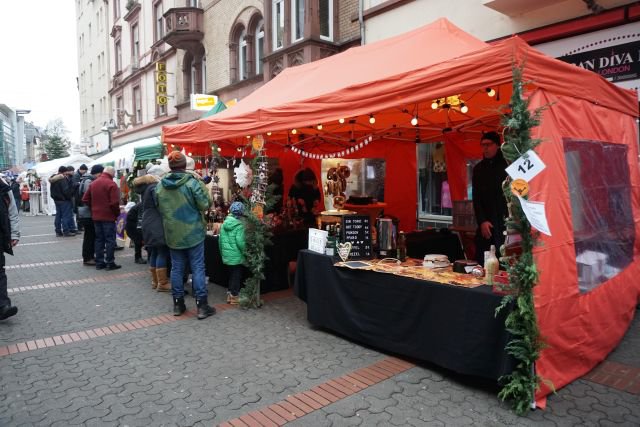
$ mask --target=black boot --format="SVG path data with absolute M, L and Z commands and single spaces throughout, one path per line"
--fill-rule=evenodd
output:
M 0 308 L 0 320 L 4 320 L 17 314 L 18 310 L 19 309 L 15 306 L 8 305 L 1 307 Z
M 215 308 L 208 306 L 208 302 L 206 297 L 202 299 L 198 299 L 196 302 L 197 306 L 197 318 L 200 320 L 204 319 L 215 314 L 216 312 Z
M 173 312 L 174 316 L 179 316 L 183 314 L 186 310 L 186 308 L 183 297 L 179 298 L 174 298 L 174 308 Z
M 136 257 L 134 262 L 137 264 L 147 264 L 147 261 L 145 260 L 141 257 Z

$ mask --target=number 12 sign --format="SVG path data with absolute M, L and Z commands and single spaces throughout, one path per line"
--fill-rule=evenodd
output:
M 530 181 L 542 171 L 546 166 L 539 157 L 533 150 L 528 150 L 527 152 L 512 163 L 506 168 L 506 172 L 514 179 L 523 179 L 528 182 Z

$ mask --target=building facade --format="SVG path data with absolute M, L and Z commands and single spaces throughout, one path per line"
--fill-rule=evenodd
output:
M 39 128 L 30 122 L 25 122 L 25 126 L 24 130 L 26 147 L 25 156 L 24 163 L 32 163 L 39 159 L 40 144 L 41 136 L 41 132 Z
M 79 152 L 89 155 L 97 154 L 108 149 L 108 134 L 102 131 L 105 122 L 109 121 L 111 106 L 108 91 L 110 75 L 109 70 L 109 13 L 108 2 L 103 0 L 76 0 L 76 21 L 78 64 L 78 77 L 77 77 L 81 116 L 81 130 L 79 145 L 70 147 L 72 152 Z
M 15 166 L 16 128 L 17 128 L 15 111 L 4 104 L 0 104 L 0 170 L 5 170 Z

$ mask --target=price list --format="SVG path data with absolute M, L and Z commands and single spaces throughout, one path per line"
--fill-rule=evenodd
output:
M 341 232 L 341 242 L 351 242 L 351 249 L 349 259 L 368 259 L 372 258 L 372 242 L 370 224 L 370 217 L 366 215 L 346 215 L 342 217 Z

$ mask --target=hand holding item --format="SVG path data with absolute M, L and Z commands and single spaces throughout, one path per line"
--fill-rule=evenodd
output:
M 17 245 L 19 241 L 18 239 L 15 239 L 11 240 L 12 247 L 18 246 Z
M 490 239 L 492 235 L 492 231 L 491 231 L 493 227 L 492 223 L 489 221 L 485 221 L 480 225 L 480 229 L 482 236 L 486 239 Z

